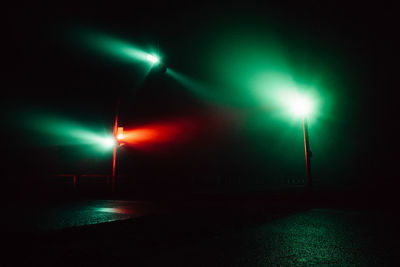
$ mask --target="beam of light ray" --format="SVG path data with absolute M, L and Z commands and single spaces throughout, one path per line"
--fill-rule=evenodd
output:
M 96 51 L 103 55 L 107 55 L 118 60 L 125 62 L 132 62 L 143 63 L 144 73 L 146 77 L 151 70 L 161 64 L 162 64 L 160 54 L 155 54 L 153 50 L 148 51 L 134 44 L 95 30 L 84 30 L 82 29 L 75 32 L 75 39 L 77 39 L 79 43 L 84 45 L 92 50 Z
M 228 88 L 220 96 L 237 100 L 236 103 L 250 104 L 249 106 L 260 106 L 270 110 L 272 116 L 283 120 L 292 119 L 293 117 L 287 103 L 293 94 L 310 94 L 314 104 L 313 118 L 329 116 L 331 106 L 327 107 L 332 101 L 327 93 L 329 89 L 329 83 L 333 80 L 328 70 L 332 62 L 322 62 L 313 56 L 303 58 L 305 51 L 294 46 L 291 52 L 287 48 L 288 44 L 277 35 L 272 32 L 268 34 L 259 34 L 265 29 L 259 29 L 258 25 L 254 25 L 254 31 L 243 31 L 238 34 L 237 29 L 233 31 L 223 28 L 208 52 L 210 60 L 206 70 L 214 83 L 220 84 L 219 88 Z M 292 60 L 298 56 L 299 60 Z M 318 104 L 323 101 L 323 105 Z
M 128 128 L 124 129 L 124 137 L 122 141 L 125 145 L 130 146 L 137 148 L 147 148 L 154 145 L 176 143 L 181 143 L 185 141 L 189 136 L 193 134 L 194 129 L 196 126 L 192 121 L 179 119 L 181 120 L 177 120 L 157 123 L 153 123 L 133 128 Z
M 211 91 L 210 89 L 198 82 L 181 73 L 170 68 L 168 68 L 166 74 L 172 77 L 173 78 L 191 92 L 204 100 L 211 101 L 216 100 L 217 98 L 216 92 Z
M 75 34 L 75 38 L 81 44 L 88 48 L 92 51 L 97 52 L 99 56 L 108 56 L 113 59 L 123 62 L 130 63 L 137 63 L 136 75 L 138 79 L 138 85 L 141 85 L 149 75 L 150 73 L 159 71 L 160 70 L 165 70 L 166 68 L 159 53 L 154 53 L 154 49 L 146 50 L 132 43 L 124 41 L 107 34 L 93 30 L 78 30 Z
M 85 146 L 89 146 L 94 148 L 94 150 L 108 150 L 115 145 L 115 141 L 111 133 L 107 133 L 107 129 L 95 129 L 80 123 L 64 117 L 44 114 L 33 114 L 26 116 L 25 131 L 34 135 L 40 140 L 40 145 L 49 145 L 74 146 L 78 145 Z
M 113 56 L 122 60 L 134 61 L 149 62 L 148 57 L 150 54 L 146 52 L 138 47 L 132 44 L 104 34 L 94 33 L 86 33 L 86 40 L 89 45 L 93 48 L 105 54 Z

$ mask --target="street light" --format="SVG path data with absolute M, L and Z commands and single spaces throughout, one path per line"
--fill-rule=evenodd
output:
M 101 140 L 102 145 L 106 148 L 110 148 L 114 146 L 115 145 L 115 141 L 114 138 L 110 137 L 106 138 L 105 138 Z
M 307 117 L 312 113 L 314 106 L 313 101 L 309 97 L 305 96 L 297 96 L 289 100 L 292 114 L 303 119 L 303 129 L 304 141 L 305 153 L 306 169 L 307 185 L 307 189 L 310 193 L 312 190 L 312 185 L 311 164 L 310 159 L 313 153 L 310 151 L 309 140 L 308 120 Z
M 116 107 L 115 116 L 115 120 L 113 130 L 113 137 L 114 135 L 113 143 L 114 147 L 113 152 L 113 166 L 111 186 L 112 193 L 116 192 L 115 191 L 116 175 L 116 166 L 117 146 L 118 146 L 124 145 L 123 144 L 122 140 L 124 139 L 123 128 L 124 127 L 118 127 L 118 118 L 120 101 L 118 97 Z M 146 56 L 146 60 L 152 64 L 151 68 L 151 72 L 154 73 L 165 73 L 167 69 L 166 65 L 165 65 L 157 55 L 151 54 L 147 54 Z
M 154 64 L 158 64 L 156 63 L 160 62 L 160 60 L 158 56 L 150 54 L 149 53 L 146 57 L 146 59 L 150 62 Z
M 306 165 L 307 181 L 307 189 L 310 193 L 312 190 L 312 181 L 311 168 L 311 164 L 310 159 L 312 155 L 309 144 L 309 139 L 308 122 L 307 117 L 303 117 L 303 132 L 304 136 L 305 156 Z
M 151 63 L 151 73 L 164 73 L 167 71 L 167 67 L 166 66 L 162 61 L 160 57 L 154 54 L 149 54 L 146 56 L 146 60 Z
M 312 113 L 313 108 L 313 104 L 310 98 L 305 96 L 299 96 L 292 98 L 290 101 L 291 111 L 293 114 L 294 115 L 298 117 L 306 117 Z
M 117 135 L 116 139 L 119 141 L 123 140 L 124 138 L 124 136 L 123 127 L 118 127 L 117 131 Z

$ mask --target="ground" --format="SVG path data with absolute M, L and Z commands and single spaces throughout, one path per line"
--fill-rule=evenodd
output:
M 254 197 L 200 197 L 185 200 L 179 199 L 165 201 L 75 200 L 74 204 L 54 203 L 47 209 L 53 217 L 64 218 L 65 227 L 59 222 L 55 228 L 50 227 L 49 219 L 39 215 L 29 218 L 33 221 L 42 222 L 42 227 L 31 227 L 19 228 L 22 224 L 17 224 L 3 235 L 7 244 L 5 256 L 1 259 L 6 266 L 26 265 L 79 266 L 205 266 L 319 266 L 323 265 L 338 266 L 398 266 L 399 262 L 395 257 L 400 251 L 397 229 L 398 221 L 393 212 L 354 206 L 328 207 L 325 202 L 320 208 L 314 201 L 301 201 L 300 196 L 294 197 L 285 196 L 285 201 L 276 196 L 267 198 L 262 196 Z M 70 221 L 82 221 L 77 214 L 85 214 L 89 219 L 87 225 L 71 227 Z M 88 214 L 90 209 L 102 210 L 106 219 L 113 222 L 103 222 L 98 213 Z M 90 215 L 98 220 L 94 224 L 90 224 Z M 42 214 L 46 214 L 46 208 L 42 208 Z M 55 212 L 57 205 L 59 214 Z

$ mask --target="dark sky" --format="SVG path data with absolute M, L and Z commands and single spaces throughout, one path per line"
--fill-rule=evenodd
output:
M 394 8 L 390 2 L 356 4 L 312 1 L 269 3 L 205 3 L 187 6 L 161 1 L 123 3 L 114 1 L 83 3 L 69 1 L 55 4 L 30 2 L 19 4 L 9 4 L 4 15 L 3 48 L 2 111 L 6 127 L 5 146 L 10 156 L 6 162 L 14 165 L 31 160 L 33 154 L 37 153 L 36 146 L 20 140 L 29 138 L 30 134 L 20 130 L 15 110 L 42 110 L 59 113 L 88 122 L 112 123 L 116 96 L 123 96 L 121 116 L 127 124 L 137 124 L 172 118 L 185 114 L 202 120 L 203 125 L 210 123 L 209 130 L 197 134 L 203 141 L 195 140 L 184 149 L 169 148 L 172 156 L 159 156 L 158 161 L 169 158 L 166 164 L 178 168 L 186 161 L 188 170 L 198 169 L 202 166 L 209 171 L 266 175 L 265 165 L 272 166 L 283 157 L 267 149 L 269 143 L 273 144 L 276 132 L 256 127 L 257 121 L 255 117 L 244 123 L 236 118 L 248 115 L 254 108 L 250 102 L 235 102 L 222 105 L 206 103 L 186 92 L 170 79 L 155 78 L 141 87 L 141 77 L 135 64 L 122 63 L 78 45 L 73 33 L 83 29 L 103 32 L 142 46 L 157 45 L 164 56 L 166 64 L 206 84 L 218 83 L 224 85 L 223 81 L 209 73 L 215 70 L 211 65 L 215 62 L 208 53 L 213 45 L 218 44 L 218 35 L 236 40 L 252 35 L 267 36 L 272 33 L 279 38 L 291 61 L 301 65 L 305 60 L 300 55 L 309 55 L 310 61 L 315 63 L 314 69 L 326 68 L 330 75 L 336 101 L 333 105 L 335 120 L 322 122 L 315 132 L 327 134 L 320 138 L 332 142 L 322 147 L 315 143 L 315 149 L 321 156 L 315 160 L 316 176 L 345 181 L 340 176 L 352 177 L 372 183 L 376 180 L 394 182 L 397 175 L 395 160 L 399 146 L 396 129 L 397 99 L 393 97 L 395 89 L 395 47 L 394 40 L 396 33 Z M 155 162 L 135 154 L 136 159 L 150 166 Z M 275 174 L 281 172 L 282 166 L 274 170 L 266 168 Z M 250 126 L 242 133 L 243 125 Z M 223 114 L 235 114 L 228 118 Z

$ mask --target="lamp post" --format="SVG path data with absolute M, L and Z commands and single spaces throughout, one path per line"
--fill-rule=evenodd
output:
M 111 189 L 112 193 L 115 193 L 115 185 L 116 177 L 115 179 L 116 165 L 116 158 L 118 142 L 117 142 L 114 144 L 113 153 L 113 159 L 112 168 L 113 166 L 112 172 L 111 185 Z M 113 135 L 115 140 L 117 141 L 118 128 L 118 114 L 119 104 L 119 100 L 117 100 L 115 116 L 115 121 L 113 129 Z
M 308 117 L 308 115 L 312 112 L 314 104 L 311 99 L 303 95 L 296 95 L 288 101 L 291 108 L 292 113 L 297 117 L 301 117 L 303 121 L 303 130 L 304 144 L 305 152 L 306 174 L 306 183 L 307 191 L 311 193 L 313 188 L 312 187 L 311 163 L 310 159 L 312 155 L 310 148 L 309 141 Z
M 305 151 L 306 171 L 306 183 L 308 192 L 312 192 L 312 181 L 311 168 L 311 164 L 310 159 L 312 155 L 309 144 L 309 139 L 308 122 L 307 117 L 303 117 L 303 125 L 304 143 Z
M 115 193 L 116 183 L 116 163 L 117 151 L 117 147 L 122 145 L 121 141 L 123 138 L 123 127 L 118 127 L 118 120 L 120 100 L 119 101 L 119 97 L 116 104 L 115 119 L 113 130 L 113 134 L 115 142 L 114 144 L 113 153 L 112 171 L 111 184 L 111 189 L 112 193 Z M 167 68 L 163 63 L 158 56 L 150 54 L 146 55 L 146 59 L 151 65 L 152 71 L 154 72 L 161 73 L 165 73 Z

